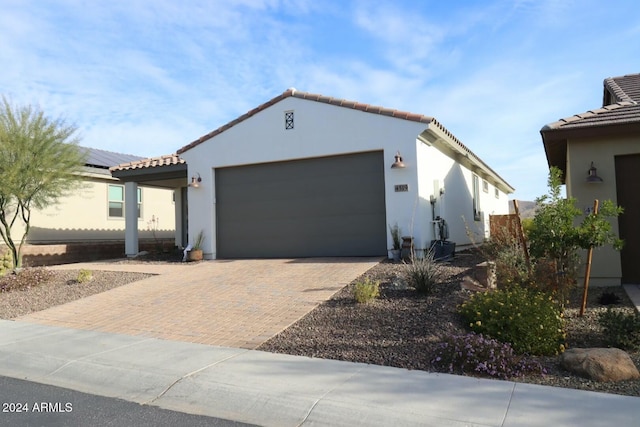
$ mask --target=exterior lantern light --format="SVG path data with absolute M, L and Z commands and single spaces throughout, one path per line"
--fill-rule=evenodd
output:
M 189 187 L 195 188 L 199 188 L 200 184 L 202 180 L 199 173 L 197 173 L 197 178 L 194 174 L 191 179 L 191 183 L 188 184 Z
M 404 163 L 403 162 L 402 156 L 401 156 L 399 151 L 398 150 L 396 154 L 394 157 L 395 161 L 394 162 L 391 166 L 392 169 L 397 168 L 404 168 L 406 167 Z
M 602 183 L 603 179 L 597 175 L 597 170 L 593 162 L 591 162 L 591 166 L 589 170 L 588 171 L 588 175 L 586 179 L 587 184 L 588 183 Z

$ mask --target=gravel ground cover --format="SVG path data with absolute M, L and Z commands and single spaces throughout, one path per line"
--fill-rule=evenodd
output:
M 385 261 L 371 269 L 358 279 L 370 278 L 381 282 L 381 297 L 369 304 L 356 304 L 352 295 L 353 283 L 340 290 L 329 300 L 312 311 L 308 315 L 262 345 L 259 349 L 265 351 L 366 363 L 429 371 L 434 349 L 441 336 L 466 333 L 461 320 L 456 313 L 456 307 L 468 298 L 471 292 L 460 288 L 462 277 L 470 274 L 471 268 L 482 260 L 476 252 L 461 252 L 450 262 L 442 263 L 443 279 L 432 295 L 422 296 L 407 286 L 403 278 L 404 265 Z M 51 278 L 42 284 L 0 293 L 0 319 L 10 319 L 82 298 L 148 277 L 148 274 L 138 273 L 93 271 L 92 280 L 78 284 L 78 270 L 52 271 Z M 592 289 L 589 294 L 588 310 L 583 318 L 578 317 L 581 293 L 573 292 L 565 316 L 569 347 L 587 347 L 606 346 L 597 320 L 598 313 L 607 309 L 597 302 L 602 292 L 613 292 L 622 299 L 617 306 L 631 312 L 635 310 L 622 287 Z M 560 368 L 555 357 L 536 357 L 548 372 L 543 376 L 529 376 L 515 381 L 635 396 L 640 396 L 640 380 L 615 383 L 599 383 L 576 376 Z M 149 263 L 173 262 L 173 259 L 143 259 L 122 261 Z M 636 365 L 640 367 L 640 353 L 630 353 Z
M 51 277 L 45 282 L 39 285 L 31 286 L 0 293 L 0 319 L 11 319 L 83 298 L 143 279 L 152 275 L 141 273 L 96 271 L 92 271 L 92 279 L 83 283 L 77 282 L 80 270 L 68 270 L 64 271 L 50 271 Z M 8 278 L 0 278 L 1 283 Z
M 461 289 L 460 280 L 471 272 L 470 268 L 483 260 L 475 252 L 464 252 L 456 255 L 453 261 L 442 264 L 444 279 L 432 295 L 424 296 L 407 287 L 402 277 L 405 266 L 398 263 L 382 262 L 358 279 L 370 278 L 381 282 L 379 298 L 370 304 L 356 304 L 352 295 L 354 283 L 339 291 L 329 300 L 312 311 L 308 315 L 262 345 L 259 350 L 305 356 L 349 361 L 429 371 L 435 348 L 441 336 L 467 333 L 455 308 L 468 298 L 472 291 Z M 597 301 L 603 291 L 613 292 L 622 299 L 618 307 L 623 307 L 631 313 L 634 309 L 622 287 L 592 289 L 589 294 L 588 309 L 583 318 L 578 316 L 582 293 L 578 290 L 571 295 L 569 304 L 564 314 L 569 347 L 606 347 L 597 319 L 598 313 L 607 309 Z M 524 382 L 634 396 L 640 396 L 640 380 L 611 383 L 600 383 L 576 376 L 560 368 L 557 357 L 531 357 L 545 367 L 547 374 L 543 376 L 530 376 L 513 380 Z M 635 365 L 640 367 L 640 353 L 630 353 Z

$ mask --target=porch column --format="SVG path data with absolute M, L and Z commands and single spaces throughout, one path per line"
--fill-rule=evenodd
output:
M 175 241 L 175 245 L 180 248 L 186 246 L 185 242 L 183 240 L 183 224 L 185 219 L 182 216 L 183 211 L 182 200 L 182 196 L 183 188 L 178 187 L 174 189 L 174 200 L 175 222 L 175 231 L 174 235 Z
M 139 252 L 138 235 L 138 211 L 137 182 L 125 182 L 125 253 L 127 257 L 133 257 Z

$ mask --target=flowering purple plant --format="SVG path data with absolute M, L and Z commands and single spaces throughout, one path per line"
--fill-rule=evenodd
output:
M 465 335 L 458 335 L 444 338 L 437 348 L 434 357 L 431 361 L 432 367 L 437 371 L 455 374 L 468 374 L 472 375 L 494 377 L 502 379 L 521 377 L 527 374 L 542 374 L 547 373 L 539 363 L 527 360 L 525 357 L 516 355 L 511 345 L 492 339 L 486 338 L 481 334 L 470 333 Z

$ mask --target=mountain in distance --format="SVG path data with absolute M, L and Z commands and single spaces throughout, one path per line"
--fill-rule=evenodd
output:
M 522 218 L 532 218 L 534 217 L 537 206 L 536 202 L 530 201 L 526 201 L 518 200 L 518 206 L 521 219 Z M 513 204 L 513 201 L 509 201 L 509 213 L 514 214 L 515 212 Z

